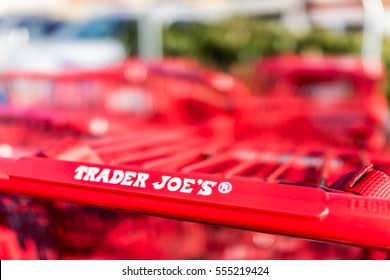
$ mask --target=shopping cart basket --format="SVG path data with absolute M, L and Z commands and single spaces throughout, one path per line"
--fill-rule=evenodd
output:
M 31 149 L 27 157 L 1 160 L 0 188 L 2 192 L 18 196 L 6 196 L 3 205 L 3 223 L 18 236 L 18 246 L 27 251 L 31 239 L 41 251 L 28 255 L 18 254 L 18 258 L 113 258 L 346 258 L 384 257 L 380 250 L 389 250 L 389 228 L 387 190 L 387 175 L 389 164 L 387 158 L 352 146 L 336 147 L 330 143 L 317 145 L 311 144 L 299 145 L 275 134 L 260 135 L 261 127 L 256 127 L 256 137 L 239 140 L 235 137 L 226 137 L 231 131 L 233 110 L 223 111 L 233 104 L 226 102 L 223 110 L 211 110 L 219 113 L 192 125 L 180 120 L 175 110 L 165 110 L 162 119 L 125 117 L 121 114 L 110 114 L 99 105 L 93 108 L 92 115 L 101 114 L 109 121 L 122 119 L 122 130 L 97 135 L 87 130 L 82 137 L 72 135 L 72 140 L 55 141 L 48 145 L 49 139 L 42 138 L 42 144 L 38 150 Z M 169 78 L 187 85 L 189 76 L 177 71 L 163 71 L 158 67 L 155 73 L 164 74 L 153 86 L 168 89 L 163 92 L 171 94 L 175 83 L 164 87 L 164 81 Z M 214 225 L 210 226 L 168 220 L 84 207 L 78 204 L 119 210 L 132 211 L 183 220 L 201 222 Z M 370 248 L 377 251 L 367 251 L 354 247 L 333 247 L 327 244 L 311 243 L 301 239 L 283 238 L 272 234 L 279 234 Z M 220 104 L 208 94 L 215 86 L 206 91 L 193 91 L 186 100 L 202 100 L 201 104 Z M 256 231 L 260 233 L 230 230 L 214 226 L 219 225 Z M 220 129 L 218 133 L 203 133 L 204 123 L 212 131 Z M 222 75 L 222 87 L 233 84 Z M 57 110 L 58 115 L 69 116 L 69 110 Z M 35 108 L 47 112 L 44 107 L 29 104 L 28 109 Z M 191 80 L 199 84 L 199 80 L 190 75 Z M 10 100 L 9 90 L 4 98 Z M 11 224 L 19 216 L 19 223 Z M 58 201 L 80 203 L 75 205 Z M 37 201 L 27 197 L 44 199 Z
M 235 79 L 229 75 L 206 68 L 191 60 L 185 59 L 166 59 L 155 61 L 145 61 L 134 58 L 117 65 L 99 70 L 87 71 L 72 70 L 55 73 L 36 73 L 32 72 L 22 73 L 0 73 L 0 100 L 12 107 L 23 109 L 38 109 L 42 111 L 59 112 L 91 112 L 95 114 L 116 115 L 122 118 L 131 117 L 131 121 L 138 117 L 152 119 L 154 123 L 159 121 L 177 123 L 197 123 L 204 122 L 221 113 L 230 114 L 243 96 L 248 95 L 245 88 Z
M 261 128 L 261 133 L 277 134 L 285 138 L 288 137 L 297 143 L 313 142 L 322 145 L 332 144 L 338 146 L 358 146 L 365 149 L 382 151 L 386 144 L 388 110 L 385 92 L 385 77 L 383 64 L 348 56 L 294 55 L 278 55 L 280 56 L 267 57 L 254 62 L 250 67 L 251 77 L 246 79 L 247 83 L 256 97 L 256 101 L 250 101 L 247 119 L 249 127 L 257 126 Z M 243 134 L 253 131 L 253 129 L 244 129 Z

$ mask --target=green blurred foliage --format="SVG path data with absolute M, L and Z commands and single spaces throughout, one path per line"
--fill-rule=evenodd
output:
M 138 53 L 138 32 L 137 23 L 135 20 L 133 24 L 128 24 L 127 28 L 118 36 L 122 43 L 124 44 L 127 55 L 130 56 L 137 55 Z
M 305 32 L 291 32 L 278 21 L 263 20 L 247 18 L 236 18 L 208 25 L 196 23 L 192 24 L 177 24 L 164 29 L 164 54 L 168 56 L 187 56 L 195 58 L 206 64 L 227 71 L 231 66 L 255 60 L 267 55 L 286 53 L 299 53 L 312 52 L 330 54 L 346 54 L 359 55 L 361 50 L 361 41 L 362 35 L 361 31 L 356 30 L 345 32 L 334 32 L 323 30 L 312 30 Z M 386 38 L 383 44 L 383 61 L 386 66 L 388 75 L 388 81 L 390 81 L 390 38 Z M 387 94 L 390 98 L 390 90 L 388 89 Z
M 223 68 L 233 63 L 253 60 L 265 55 L 284 53 L 288 52 L 293 53 L 301 52 L 311 50 L 327 53 L 357 53 L 360 49 L 360 35 L 358 32 L 344 33 L 334 33 L 318 30 L 307 32 L 295 33 L 291 32 L 277 21 L 266 21 L 254 19 L 242 18 L 233 19 L 209 25 L 195 24 L 175 25 L 165 29 L 164 36 L 164 53 L 167 55 L 186 55 L 195 57 L 206 63 L 215 65 Z

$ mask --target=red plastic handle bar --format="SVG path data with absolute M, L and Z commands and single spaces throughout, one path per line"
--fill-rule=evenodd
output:
M 100 207 L 134 211 L 150 214 L 186 220 L 217 224 L 246 229 L 354 245 L 383 249 L 390 249 L 390 201 L 341 193 L 327 192 L 319 188 L 270 183 L 247 179 L 227 179 L 222 177 L 205 175 L 142 170 L 137 168 L 90 164 L 35 158 L 23 158 L 14 162 L 5 162 L 2 167 L 8 166 L 8 177 L 0 178 L 0 191 L 22 195 L 27 195 L 41 198 L 74 202 Z

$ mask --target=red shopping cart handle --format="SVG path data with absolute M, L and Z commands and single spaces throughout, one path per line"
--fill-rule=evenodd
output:
M 100 207 L 134 211 L 155 215 L 200 222 L 217 224 L 246 229 L 354 245 L 383 249 L 390 249 L 390 200 L 353 195 L 348 193 L 328 192 L 316 187 L 297 186 L 266 182 L 250 179 L 227 179 L 216 175 L 188 174 L 176 172 L 148 171 L 136 168 L 80 163 L 38 158 L 23 158 L 16 161 L 7 161 L 0 167 L 8 167 L 7 176 L 0 177 L 0 191 L 22 195 L 27 195 L 41 198 L 74 202 Z

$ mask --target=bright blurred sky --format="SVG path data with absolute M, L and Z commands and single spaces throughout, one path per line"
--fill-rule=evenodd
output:
M 248 9 L 249 11 L 254 10 L 273 10 L 290 5 L 293 3 L 302 0 L 219 0 L 0 0 L 0 13 L 25 12 L 48 12 L 58 14 L 64 13 L 69 13 L 69 10 L 87 10 L 93 8 L 93 10 L 110 5 L 126 6 L 130 7 L 134 10 L 144 10 L 156 4 L 173 5 L 177 6 L 189 4 L 195 8 L 206 7 L 218 7 L 226 9 Z

